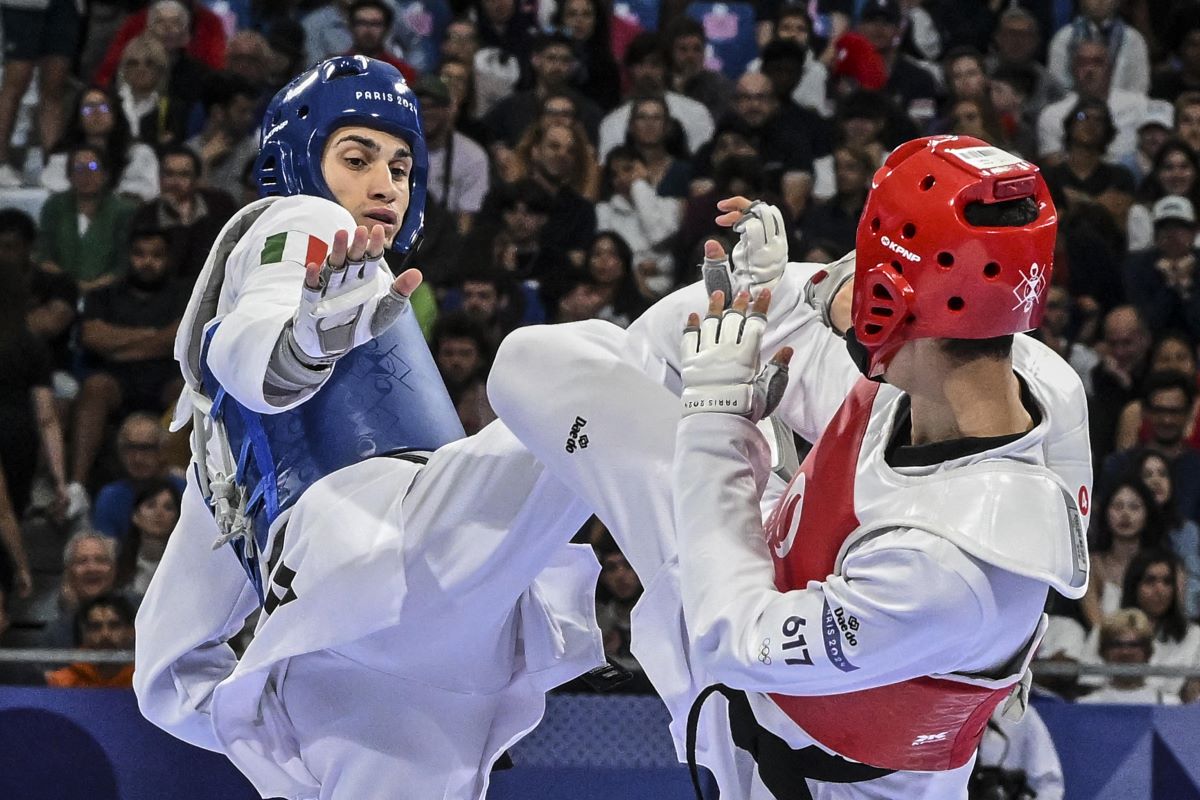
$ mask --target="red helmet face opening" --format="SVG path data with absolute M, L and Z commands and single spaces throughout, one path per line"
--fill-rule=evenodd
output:
M 876 377 L 905 342 L 921 338 L 984 339 L 1031 330 L 1040 324 L 1052 270 L 1057 214 L 1038 167 L 973 137 L 945 136 L 913 140 L 896 149 L 876 174 L 858 229 L 852 318 L 855 335 L 869 355 L 868 374 Z

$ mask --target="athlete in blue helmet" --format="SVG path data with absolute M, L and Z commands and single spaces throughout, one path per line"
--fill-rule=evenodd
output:
M 597 567 L 589 549 L 567 544 L 588 513 L 498 422 L 467 439 L 412 315 L 403 313 L 421 274 L 410 268 L 394 280 L 381 261 L 385 246 L 411 254 L 421 235 L 427 161 L 415 98 L 394 67 L 361 56 L 328 59 L 281 90 L 266 113 L 256 173 L 264 198 L 244 208 L 221 232 L 194 290 L 175 346 L 187 386 L 176 413 L 177 427 L 193 420 L 193 457 L 180 520 L 139 611 L 135 687 L 144 715 L 181 739 L 226 754 L 266 797 L 307 798 L 409 797 L 472 800 L 483 796 L 494 760 L 541 719 L 546 690 L 604 662 L 592 604 Z M 255 613 L 254 637 L 240 655 L 228 643 Z

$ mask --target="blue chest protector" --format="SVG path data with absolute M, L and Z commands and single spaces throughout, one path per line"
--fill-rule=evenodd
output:
M 231 543 L 262 602 L 264 595 L 260 559 L 264 559 L 271 525 L 316 481 L 338 470 L 369 458 L 417 450 L 432 451 L 466 435 L 413 314 L 407 313 L 377 338 L 349 352 L 336 363 L 331 375 L 313 396 L 295 408 L 275 414 L 263 414 L 248 410 L 222 388 L 208 365 L 208 348 L 218 324 L 205 334 L 201 361 L 204 394 L 212 399 L 211 417 L 224 427 L 232 453 L 236 456 L 236 484 L 246 497 L 245 515 L 251 536 L 234 538 Z

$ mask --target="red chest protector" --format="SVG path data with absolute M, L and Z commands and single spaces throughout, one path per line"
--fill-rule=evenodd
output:
M 770 698 L 813 739 L 842 756 L 870 765 L 893 770 L 920 771 L 950 770 L 965 764 L 976 750 L 992 711 L 1011 693 L 1011 684 L 998 689 L 946 678 L 921 677 L 890 685 L 835 695 L 806 697 L 769 694 Z M 809 581 L 822 581 L 835 572 L 839 552 L 847 537 L 861 526 L 854 507 L 855 481 L 862 447 L 879 385 L 863 378 L 852 390 L 802 465 L 767 522 L 766 531 L 775 566 L 776 587 L 781 591 L 805 588 Z

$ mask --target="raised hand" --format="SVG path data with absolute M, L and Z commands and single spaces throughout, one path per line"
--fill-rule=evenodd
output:
M 682 342 L 682 364 L 684 415 L 705 412 L 731 413 L 747 417 L 756 422 L 770 413 L 779 402 L 787 383 L 787 366 L 792 354 L 792 348 L 782 348 L 764 369 L 759 370 L 761 341 L 766 325 L 766 313 L 770 303 L 770 290 L 763 290 L 752 301 L 749 292 L 739 292 L 729 309 L 725 308 L 725 296 L 719 291 L 711 293 L 707 313 L 703 320 L 695 313 L 689 315 Z

